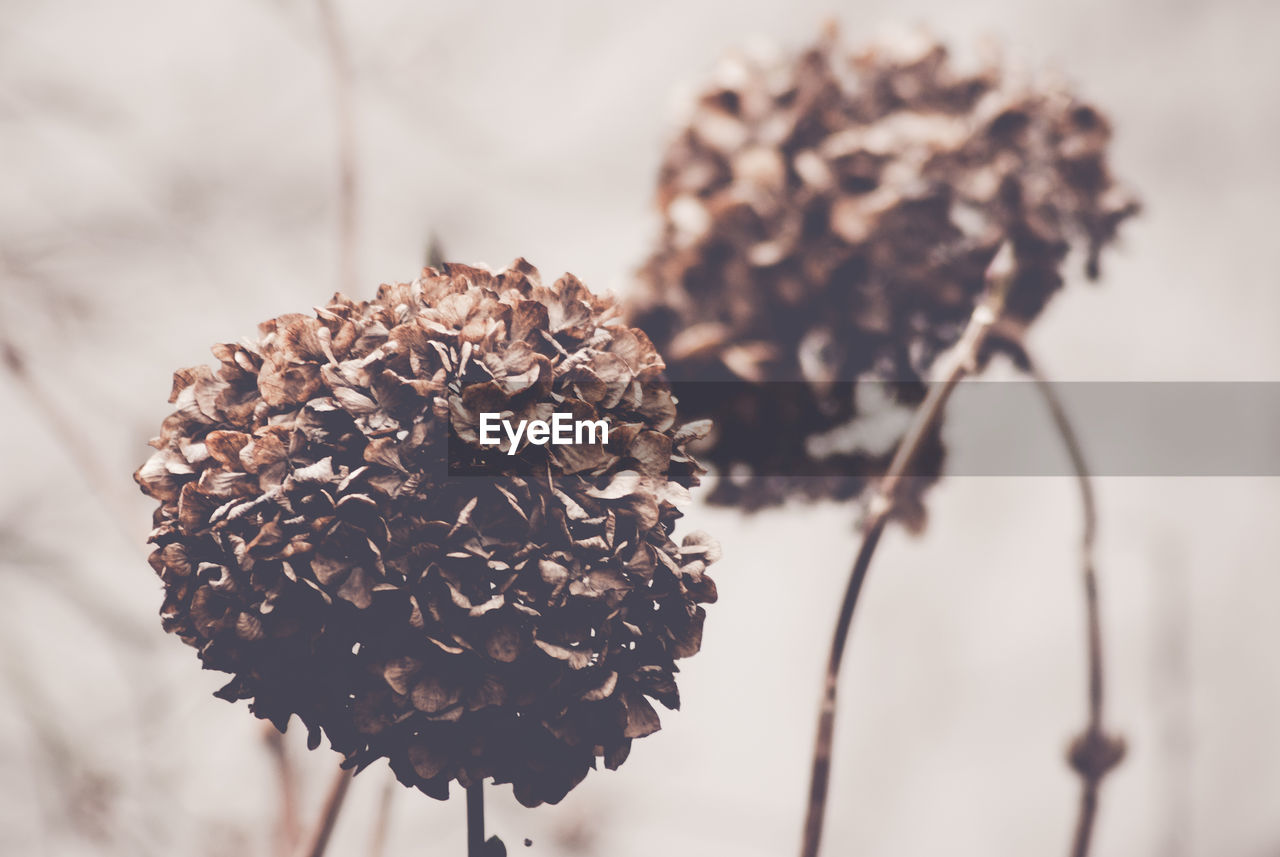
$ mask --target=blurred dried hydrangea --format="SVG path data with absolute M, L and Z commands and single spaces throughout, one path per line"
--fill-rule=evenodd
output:
M 639 293 L 628 310 L 631 322 L 647 331 L 665 357 L 672 381 L 712 382 L 683 397 L 686 414 L 714 416 L 718 425 L 733 426 L 697 452 L 721 473 L 747 473 L 748 479 L 718 480 L 711 500 L 757 507 L 793 494 L 846 497 L 860 493 L 868 475 L 883 471 L 889 453 L 849 445 L 819 458 L 806 442 L 853 423 L 859 412 L 850 383 L 887 380 L 897 400 L 913 404 L 936 356 L 955 341 L 984 289 L 984 271 L 1002 242 L 1010 241 L 1018 263 L 1006 320 L 1015 327 L 1031 322 L 1063 283 L 1062 268 L 1071 247 L 1083 248 L 1087 276 L 1097 276 L 1099 254 L 1138 206 L 1112 179 L 1107 166 L 1108 122 L 1098 110 L 1058 86 L 1025 86 L 993 64 L 970 73 L 957 70 L 944 47 L 924 37 L 845 54 L 832 29 L 812 48 L 784 60 L 737 58 L 724 62 L 662 161 L 657 195 L 665 222 L 659 247 L 641 271 Z M 926 485 L 942 465 L 942 446 L 935 438 L 914 487 Z M 750 394 L 741 381 L 767 385 Z
M 720 555 L 716 543 L 700 533 L 672 542 L 678 504 L 702 472 L 685 450 L 700 428 L 679 428 L 660 359 L 646 335 L 618 323 L 618 309 L 568 275 L 546 288 L 523 259 L 499 274 L 455 264 L 428 271 L 416 283 L 383 286 L 373 301 L 356 303 L 340 295 L 314 315 L 285 315 L 262 324 L 257 341 L 215 346 L 219 365 L 176 372 L 171 401 L 177 406 L 136 479 L 157 501 L 151 563 L 164 582 L 163 625 L 199 651 L 205 667 L 235 674 L 219 696 L 252 699 L 252 711 L 283 729 L 294 713 L 307 725 L 313 747 L 324 733 L 349 767 L 387 757 L 399 780 L 443 800 L 451 782 L 508 781 L 524 805 L 559 801 L 602 758 L 609 769 L 625 761 L 632 741 L 660 728 L 650 698 L 677 708 L 676 661 L 699 651 L 706 603 L 716 600 L 715 584 L 703 571 Z M 610 423 L 607 446 L 527 446 L 516 455 L 476 443 L 479 411 L 542 419 L 555 410 Z

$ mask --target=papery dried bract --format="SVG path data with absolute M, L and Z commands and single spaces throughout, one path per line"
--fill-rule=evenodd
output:
M 1013 325 L 1032 322 L 1063 281 L 1063 264 L 1071 247 L 1082 248 L 1087 275 L 1096 276 L 1099 254 L 1137 204 L 1112 181 L 1107 164 L 1108 122 L 1098 110 L 1057 85 L 1024 85 L 995 65 L 964 73 L 953 65 L 944 47 L 926 38 L 876 45 L 852 56 L 840 48 L 833 29 L 808 51 L 776 60 L 736 57 L 725 61 L 664 157 L 656 196 L 665 220 L 660 245 L 640 273 L 640 291 L 629 310 L 630 321 L 648 332 L 665 356 L 672 381 L 700 381 L 681 403 L 685 416 L 712 415 L 722 429 L 697 451 L 722 473 L 746 477 L 717 480 L 712 500 L 759 507 L 793 494 L 846 497 L 859 494 L 868 476 L 883 471 L 890 453 L 856 446 L 822 459 L 809 452 L 805 441 L 851 423 L 860 413 L 849 384 L 889 380 L 905 406 L 917 402 L 936 356 L 954 343 L 984 290 L 984 272 L 1000 244 L 1010 242 L 1018 262 L 1007 306 Z M 900 500 L 920 513 L 918 492 L 940 469 L 943 449 L 935 437 L 915 464 L 918 478 Z
M 265 322 L 255 342 L 214 348 L 221 365 L 176 372 L 172 400 L 176 407 L 136 479 L 158 501 L 151 562 L 165 584 L 164 626 L 198 649 L 205 667 L 235 675 L 219 696 L 251 699 L 254 712 L 283 729 L 293 714 L 358 767 L 385 756 L 401 781 L 444 799 L 451 780 L 510 782 L 525 805 L 559 801 L 601 757 L 612 768 L 626 759 L 631 741 L 659 728 L 647 695 L 676 708 L 675 659 L 696 653 L 714 585 L 701 569 L 719 550 L 701 534 L 673 542 L 677 498 L 702 473 L 685 448 L 693 433 L 677 429 L 661 362 L 647 336 L 621 325 L 613 301 L 596 297 L 571 275 L 546 288 L 523 259 L 500 273 L 458 265 L 428 271 L 415 283 L 383 286 L 371 303 L 338 297 L 312 315 L 288 315 Z M 481 411 L 538 419 L 560 411 L 610 424 L 609 443 L 591 447 L 526 446 L 515 455 L 477 443 Z

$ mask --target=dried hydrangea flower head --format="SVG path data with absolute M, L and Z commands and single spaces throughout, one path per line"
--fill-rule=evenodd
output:
M 660 728 L 651 699 L 677 708 L 676 661 L 699 651 L 706 603 L 716 600 L 715 585 L 703 571 L 720 555 L 716 543 L 700 533 L 672 542 L 678 504 L 701 471 L 685 449 L 699 428 L 678 427 L 661 360 L 646 336 L 619 323 L 617 307 L 567 275 L 548 288 L 522 259 L 500 274 L 455 264 L 427 270 L 415 284 L 385 285 L 369 303 L 337 296 L 313 315 L 285 315 L 262 324 L 257 341 L 214 347 L 220 366 L 179 370 L 155 454 L 135 475 L 145 493 L 158 500 L 151 561 L 164 583 L 163 625 L 199 651 L 205 668 L 235 674 L 219 696 L 252 699 L 252 710 L 282 730 L 295 713 L 308 728 L 313 747 L 323 733 L 351 767 L 386 757 L 400 781 L 443 800 L 451 782 L 508 781 L 525 805 L 559 801 L 602 758 L 609 769 L 625 761 L 632 741 Z M 563 411 L 609 424 L 607 444 L 483 447 L 478 441 L 479 415 L 489 411 L 524 419 Z
M 724 392 L 685 397 L 690 406 L 737 430 L 719 436 L 700 456 L 723 472 L 739 469 L 780 477 L 746 490 L 720 479 L 713 500 L 760 505 L 794 491 L 848 496 L 860 492 L 864 474 L 882 470 L 886 457 L 855 448 L 821 462 L 806 451 L 805 440 L 847 423 L 859 414 L 848 383 L 887 379 L 898 397 L 915 396 L 935 357 L 955 341 L 984 289 L 984 271 L 1002 242 L 1011 242 L 1018 266 L 1006 309 L 1014 325 L 1032 322 L 1061 283 L 1069 249 L 1083 248 L 1087 276 L 1096 277 L 1099 254 L 1137 205 L 1113 181 L 1107 166 L 1108 123 L 1100 112 L 1059 86 L 1024 86 L 993 64 L 970 73 L 956 69 L 943 46 L 927 38 L 846 54 L 830 29 L 815 47 L 778 61 L 737 57 L 727 61 L 666 153 L 659 176 L 658 198 L 664 225 L 659 246 L 640 273 L 639 294 L 629 311 L 631 322 L 647 331 L 666 359 L 672 381 L 779 383 L 761 402 Z M 942 461 L 940 445 L 928 456 L 935 469 Z

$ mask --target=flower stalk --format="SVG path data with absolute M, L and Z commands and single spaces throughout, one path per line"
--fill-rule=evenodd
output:
M 263 723 L 261 727 L 264 743 L 272 758 L 276 770 L 280 797 L 279 816 L 276 826 L 276 852 L 285 855 L 292 854 L 300 836 L 296 779 L 284 742 L 284 735 L 268 723 Z
M 944 406 L 958 383 L 976 369 L 979 353 L 989 334 L 1002 315 L 1014 272 L 1012 247 L 1005 243 L 987 269 L 988 288 L 984 298 L 975 308 L 961 337 L 949 352 L 939 358 L 940 372 L 916 411 L 888 469 L 871 500 L 861 545 L 852 569 L 833 636 L 824 682 L 812 763 L 810 789 L 801 852 L 802 857 L 817 857 L 824 825 L 834 738 L 839 673 L 859 596 L 880 538 L 895 509 L 897 491 L 923 444 L 938 428 Z
M 1073 741 L 1068 754 L 1068 761 L 1081 777 L 1081 798 L 1070 853 L 1071 857 L 1088 857 L 1099 801 L 1100 786 L 1106 775 L 1123 760 L 1126 748 L 1122 738 L 1107 734 L 1103 726 L 1105 679 L 1098 585 L 1095 557 L 1097 524 L 1096 503 L 1091 474 L 1071 420 L 1051 384 L 1028 354 L 1025 363 L 1047 407 L 1072 464 L 1080 494 L 1083 521 L 1081 541 L 1081 564 L 1086 616 L 1087 678 L 1088 717 L 1084 731 Z
M 326 851 L 339 814 L 344 804 L 346 795 L 352 779 L 351 771 L 340 767 L 333 780 L 318 819 L 311 832 L 298 853 L 299 857 L 323 857 Z
M 467 818 L 467 857 L 484 857 L 485 848 L 484 823 L 484 784 L 482 779 L 466 788 Z

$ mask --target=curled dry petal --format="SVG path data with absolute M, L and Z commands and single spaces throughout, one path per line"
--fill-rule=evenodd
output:
M 657 247 L 639 274 L 638 295 L 628 308 L 629 322 L 645 330 L 668 360 L 667 372 L 677 389 L 697 381 L 697 394 L 681 397 L 683 417 L 712 416 L 721 429 L 693 448 L 719 472 L 710 500 L 755 508 L 795 496 L 848 498 L 888 465 L 889 453 L 861 441 L 859 417 L 864 414 L 849 385 L 866 381 L 892 381 L 907 405 L 919 398 L 935 358 L 954 343 L 984 290 L 984 273 L 999 245 L 1011 243 L 1018 263 L 1006 310 L 1017 323 L 1030 323 L 1062 285 L 1069 252 L 1078 248 L 1088 277 L 1097 276 L 1099 256 L 1138 204 L 1112 177 L 1108 161 L 1110 127 L 1105 115 L 1061 85 L 1022 80 L 993 64 L 966 71 L 931 39 L 877 44 L 850 54 L 832 32 L 799 54 L 730 58 L 715 84 L 705 89 L 663 158 L 656 191 L 664 226 Z M 918 494 L 941 470 L 942 446 L 933 440 L 928 455 L 903 493 Z M 853 439 L 836 454 L 814 452 L 809 442 L 837 431 Z
M 213 348 L 221 366 L 181 370 L 174 375 L 174 407 L 135 479 L 155 501 L 152 565 L 164 584 L 163 624 L 199 651 L 204 667 L 233 674 L 219 697 L 250 700 L 254 713 L 282 729 L 296 714 L 315 744 L 322 734 L 357 769 L 385 756 L 400 781 L 443 800 L 452 780 L 509 782 L 526 805 L 558 801 L 602 759 L 612 769 L 626 760 L 632 741 L 659 728 L 648 698 L 675 705 L 675 660 L 695 653 L 702 628 L 694 613 L 715 596 L 703 568 L 719 554 L 700 536 L 678 548 L 672 538 L 681 504 L 702 472 L 687 447 L 707 426 L 679 426 L 661 360 L 646 334 L 619 324 L 619 309 L 570 276 L 543 286 L 535 269 L 521 259 L 503 272 L 448 264 L 413 283 L 384 285 L 372 301 L 357 302 L 340 295 L 311 315 L 289 315 L 265 322 L 255 342 Z M 546 419 L 557 411 L 609 425 L 609 442 L 569 446 L 481 446 L 479 414 L 496 412 L 515 419 Z

